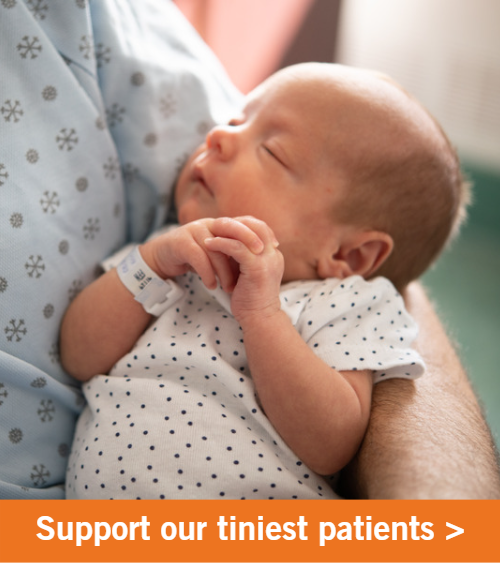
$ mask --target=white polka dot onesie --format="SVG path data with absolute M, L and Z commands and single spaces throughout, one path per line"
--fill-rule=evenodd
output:
M 182 298 L 152 323 L 129 354 L 119 360 L 109 375 L 95 377 L 83 387 L 88 404 L 79 420 L 68 468 L 67 498 L 137 499 L 289 499 L 337 498 L 331 486 L 331 479 L 317 475 L 298 459 L 280 437 L 263 412 L 248 369 L 241 328 L 231 314 L 229 296 L 220 289 L 208 291 L 196 274 L 187 274 L 176 279 L 183 291 Z M 282 286 L 281 297 L 282 307 L 306 342 L 329 365 L 338 370 L 374 369 L 374 382 L 393 377 L 413 378 L 423 374 L 423 362 L 410 345 L 417 332 L 416 325 L 404 308 L 402 299 L 387 279 L 379 278 L 368 282 L 357 275 L 344 280 L 293 282 Z

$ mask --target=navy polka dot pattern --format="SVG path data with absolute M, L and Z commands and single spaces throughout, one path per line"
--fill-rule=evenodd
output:
M 318 476 L 302 463 L 282 440 L 262 411 L 247 365 L 242 330 L 230 313 L 229 298 L 222 290 L 208 291 L 196 274 L 187 274 L 176 279 L 184 291 L 184 296 L 153 323 L 130 352 L 115 365 L 109 376 L 98 376 L 83 387 L 88 404 L 79 421 L 68 470 L 67 493 L 69 498 L 134 498 L 155 499 L 222 498 L 239 499 L 336 498 L 330 479 Z M 423 373 L 423 362 L 409 346 L 416 334 L 416 326 L 404 309 L 402 300 L 389 282 L 381 278 L 368 282 L 358 276 L 347 279 L 291 283 L 283 286 L 281 297 L 283 308 L 307 343 L 326 361 L 338 370 L 372 369 L 376 381 L 391 377 L 417 377 Z

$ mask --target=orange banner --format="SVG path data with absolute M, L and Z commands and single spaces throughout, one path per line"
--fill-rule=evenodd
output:
M 25 562 L 68 561 L 81 562 L 185 562 L 332 562 L 337 561 L 394 562 L 500 562 L 500 501 L 0 501 L 0 561 Z

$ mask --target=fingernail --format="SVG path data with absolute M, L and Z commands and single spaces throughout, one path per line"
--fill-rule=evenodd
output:
M 252 251 L 257 254 L 261 254 L 264 249 L 264 243 L 259 239 L 252 244 Z

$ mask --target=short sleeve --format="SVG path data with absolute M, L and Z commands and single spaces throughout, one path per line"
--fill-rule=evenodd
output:
M 425 366 L 420 356 L 411 346 L 418 333 L 417 325 L 405 308 L 402 297 L 388 280 L 381 278 L 367 281 L 357 275 L 343 280 L 330 280 L 312 285 L 299 285 L 294 288 L 295 296 L 288 296 L 289 307 L 295 307 L 296 325 L 298 331 L 317 355 L 333 368 L 340 371 L 363 370 L 373 370 L 374 382 L 392 378 L 417 378 L 423 374 Z

